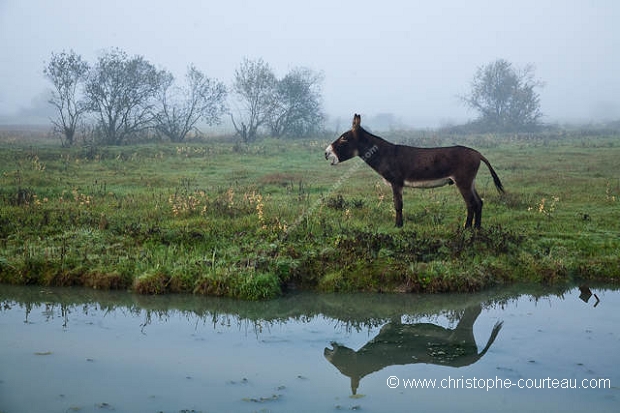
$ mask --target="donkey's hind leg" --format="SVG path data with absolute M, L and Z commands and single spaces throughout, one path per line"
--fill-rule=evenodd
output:
M 477 206 L 475 212 L 474 223 L 474 227 L 477 228 L 481 228 L 481 220 L 482 210 L 484 202 L 483 201 L 477 192 L 474 187 L 473 191 L 475 196 L 477 200 Z
M 464 188 L 459 186 L 459 190 L 465 202 L 467 209 L 467 217 L 465 225 L 465 228 L 470 228 L 474 222 L 475 228 L 480 228 L 481 222 L 482 200 L 476 192 L 473 183 L 469 186 Z
M 470 205 L 467 205 L 467 217 L 466 219 L 465 228 L 471 228 L 474 218 L 475 214 L 474 207 Z

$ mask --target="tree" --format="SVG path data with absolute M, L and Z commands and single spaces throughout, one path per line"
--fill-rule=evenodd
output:
M 269 120 L 274 110 L 275 96 L 275 87 L 278 81 L 271 68 L 261 59 L 253 61 L 245 58 L 238 69 L 235 70 L 235 75 L 233 83 L 233 90 L 238 102 L 241 106 L 238 110 L 239 119 L 236 121 L 232 113 L 230 114 L 233 125 L 238 135 L 240 135 L 244 142 L 253 142 L 258 136 L 258 129 Z
M 88 79 L 85 90 L 89 103 L 89 109 L 97 114 L 99 126 L 101 130 L 103 142 L 107 144 L 119 145 L 125 143 L 132 136 L 150 127 L 153 119 L 153 108 L 154 98 L 161 88 L 161 84 L 167 77 L 166 72 L 157 70 L 153 65 L 140 56 L 129 57 L 126 53 L 115 48 L 106 52 L 99 58 Z
M 321 129 L 324 119 L 321 106 L 321 98 L 320 87 L 323 79 L 322 75 L 307 68 L 295 68 L 282 79 L 277 82 L 273 110 L 267 122 L 274 137 L 300 137 L 307 136 Z
M 79 99 L 79 88 L 82 87 L 88 75 L 89 67 L 88 63 L 82 60 L 81 56 L 72 51 L 68 52 L 64 51 L 58 54 L 52 53 L 50 61 L 44 68 L 44 74 L 53 84 L 53 88 L 49 102 L 58 110 L 58 115 L 55 119 L 51 119 L 55 131 L 59 133 L 61 137 L 61 142 L 63 146 L 70 146 L 74 144 L 75 134 L 81 116 L 86 112 L 87 108 L 83 101 Z
M 485 66 L 479 67 L 472 81 L 470 94 L 462 97 L 463 102 L 470 108 L 478 112 L 480 116 L 476 122 L 483 130 L 493 130 L 505 132 L 518 131 L 530 131 L 539 127 L 542 114 L 540 110 L 540 96 L 534 89 L 545 85 L 541 82 L 534 79 L 534 69 L 533 65 L 527 65 L 521 70 L 513 68 L 511 63 L 503 59 L 499 59 Z
M 174 79 L 170 73 L 163 77 L 159 97 L 159 107 L 155 117 L 155 128 L 157 132 L 175 142 L 182 142 L 191 130 L 197 129 L 196 125 L 201 119 L 208 125 L 218 124 L 222 115 L 226 109 L 224 102 L 227 94 L 226 88 L 223 83 L 210 79 L 192 65 L 190 65 L 187 70 L 185 87 L 173 87 Z

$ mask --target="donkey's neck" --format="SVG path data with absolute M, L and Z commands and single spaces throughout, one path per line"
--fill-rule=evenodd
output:
M 378 173 L 387 178 L 386 174 L 385 165 L 386 156 L 388 157 L 392 155 L 393 151 L 396 146 L 380 137 L 369 133 L 362 129 L 363 139 L 360 139 L 359 151 L 359 155 L 371 168 L 375 169 Z

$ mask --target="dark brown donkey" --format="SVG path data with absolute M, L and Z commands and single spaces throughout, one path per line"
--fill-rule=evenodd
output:
M 394 206 L 396 213 L 396 227 L 402 227 L 403 223 L 402 211 L 403 207 L 402 194 L 403 187 L 432 188 L 454 183 L 463 197 L 467 207 L 466 228 L 471 227 L 473 221 L 475 228 L 480 228 L 483 202 L 475 188 L 475 178 L 482 160 L 487 165 L 496 187 L 500 193 L 504 191 L 501 181 L 489 162 L 482 154 L 471 148 L 460 146 L 433 148 L 422 148 L 393 144 L 364 130 L 360 125 L 362 116 L 354 114 L 352 129 L 342 134 L 339 138 L 326 148 L 325 157 L 334 165 L 354 157 L 359 156 L 392 186 Z
M 455 328 L 450 329 L 431 323 L 401 324 L 401 317 L 396 317 L 381 328 L 379 334 L 357 351 L 342 345 L 332 342 L 332 348 L 324 348 L 324 357 L 338 369 L 342 374 L 350 378 L 352 394 L 355 395 L 362 378 L 390 366 L 401 365 L 408 365 L 420 363 L 456 367 L 463 367 L 475 363 L 485 355 L 497 337 L 503 325 L 501 321 L 495 324 L 483 349 L 479 353 L 473 330 L 474 324 L 481 312 L 481 305 L 477 304 L 465 309 Z

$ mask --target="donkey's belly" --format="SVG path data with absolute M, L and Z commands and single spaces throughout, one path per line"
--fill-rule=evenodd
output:
M 405 186 L 409 187 L 418 188 L 434 188 L 443 186 L 454 183 L 453 179 L 448 177 L 449 178 L 444 178 L 431 180 L 411 181 L 405 181 Z

